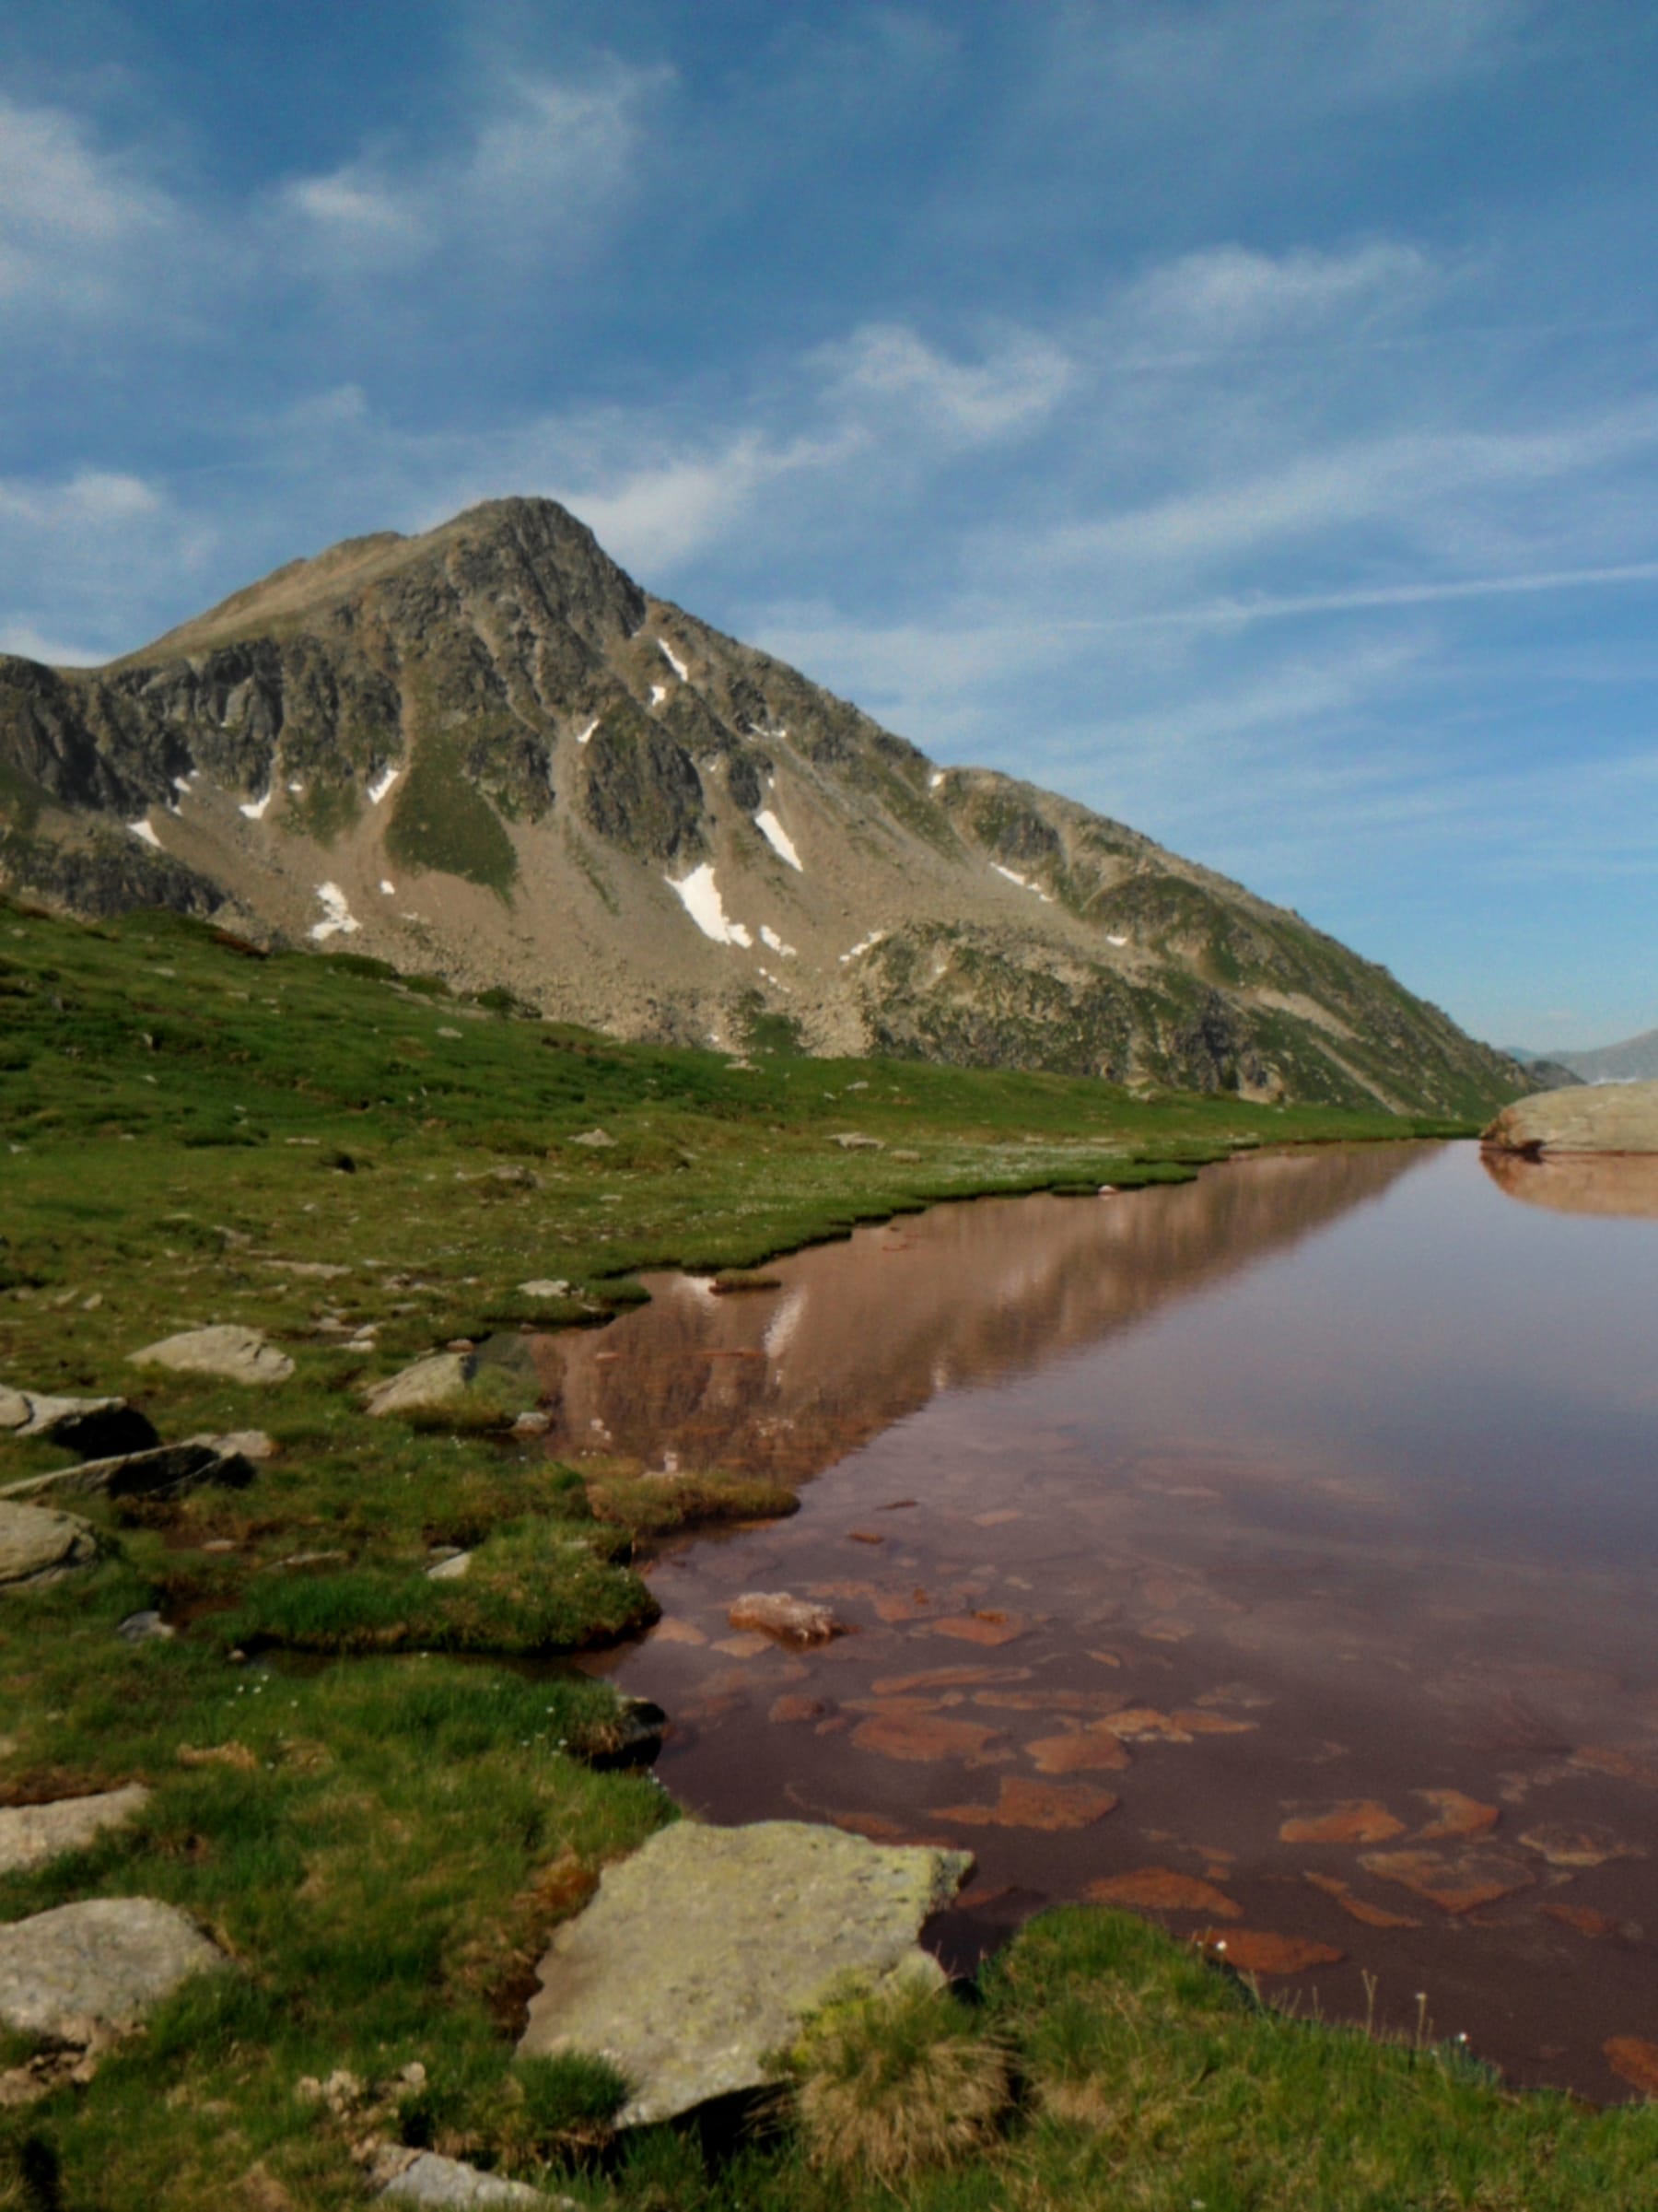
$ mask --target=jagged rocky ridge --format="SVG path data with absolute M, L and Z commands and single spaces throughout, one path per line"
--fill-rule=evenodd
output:
M 0 657 L 0 882 L 92 914 L 158 903 L 514 992 L 553 1015 L 657 1039 L 905 1056 L 1095 1074 L 1118 1082 L 1462 1115 L 1487 1112 L 1526 1087 L 1514 1066 L 1301 918 L 1068 801 L 987 770 L 945 768 L 793 670 L 643 591 L 555 502 L 509 498 L 478 507 L 422 537 L 375 534 L 286 567 L 121 661 L 82 672 Z

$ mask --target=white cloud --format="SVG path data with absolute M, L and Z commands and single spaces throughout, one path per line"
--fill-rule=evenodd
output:
M 37 305 L 71 318 L 100 310 L 154 260 L 174 227 L 176 211 L 166 194 L 145 178 L 134 162 L 101 148 L 82 119 L 57 108 L 25 106 L 0 94 L 0 298 L 13 310 Z
M 1129 289 L 1115 317 L 1138 344 L 1154 348 L 1228 348 L 1315 329 L 1336 315 L 1345 319 L 1419 304 L 1433 277 L 1432 264 L 1419 247 L 1396 241 L 1374 240 L 1341 253 L 1298 249 L 1278 256 L 1232 244 L 1190 253 L 1153 269 Z
M 37 486 L 15 479 L 0 479 L 0 520 L 23 524 L 41 531 L 78 530 L 87 526 L 117 525 L 157 514 L 164 502 L 155 487 L 134 475 L 85 469 L 64 482 Z
M 1602 470 L 1658 455 L 1658 405 L 1644 402 L 1536 427 L 1440 431 L 1409 429 L 1346 442 L 1323 443 L 1316 423 L 1305 424 L 1300 446 L 1269 469 L 1195 486 L 1152 501 L 1063 524 L 1025 545 L 1023 556 L 1032 566 L 1087 586 L 1108 575 L 1132 598 L 1143 602 L 1221 567 L 1366 527 L 1381 527 L 1431 556 L 1454 555 L 1486 514 L 1536 492 L 1582 491 Z M 1533 544 L 1571 525 L 1571 510 L 1526 518 L 1525 542 Z M 1419 581 L 1455 581 L 1442 574 Z
M 0 652 L 55 667 L 96 665 L 108 656 L 82 643 L 47 635 L 26 621 L 0 624 Z
M 739 435 L 713 452 L 664 456 L 657 462 L 601 478 L 589 489 L 578 483 L 559 485 L 552 493 L 581 516 L 613 556 L 647 573 L 672 567 L 741 525 L 756 498 L 783 478 L 808 470 L 823 469 L 847 457 L 853 446 L 846 439 L 802 439 L 776 446 L 757 433 Z
M 514 261 L 529 252 L 567 263 L 587 249 L 598 228 L 626 197 L 635 181 L 649 111 L 672 85 L 671 71 L 613 64 L 584 84 L 510 72 L 495 80 L 459 151 L 422 157 L 398 146 L 372 148 L 330 172 L 290 178 L 272 193 L 268 215 L 275 252 L 310 275 L 343 279 L 406 270 L 444 251 L 461 251 L 475 263 Z
M 870 324 L 858 329 L 844 345 L 828 350 L 822 358 L 832 376 L 834 394 L 842 404 L 860 407 L 870 401 L 901 401 L 925 424 L 971 441 L 994 439 L 1030 426 L 1047 415 L 1074 382 L 1075 368 L 1062 348 L 1035 334 L 1015 333 L 987 358 L 976 365 L 952 360 L 926 344 L 914 330 L 896 324 Z

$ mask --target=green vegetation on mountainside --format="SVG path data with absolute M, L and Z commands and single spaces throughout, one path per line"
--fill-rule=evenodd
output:
M 637 1627 L 655 1609 L 630 1560 L 634 1536 L 704 1518 L 782 1512 L 788 1495 L 706 1469 L 646 1484 L 623 1462 L 578 1471 L 507 1446 L 500 1426 L 534 1396 L 506 1346 L 464 1400 L 414 1420 L 368 1417 L 361 1387 L 455 1336 L 594 1321 L 638 1296 L 635 1270 L 677 1261 L 742 1274 L 782 1248 L 940 1197 L 1174 1178 L 1243 1144 L 1411 1132 L 1401 1119 L 1177 1097 L 1152 1104 L 1096 1082 L 905 1064 L 724 1057 L 620 1045 L 343 954 L 262 953 L 200 924 L 150 913 L 88 928 L 0 903 L 0 1381 L 32 1390 L 128 1394 L 168 1438 L 262 1426 L 277 1447 L 243 1489 L 206 1487 L 175 1502 L 76 1498 L 101 1539 L 99 1562 L 56 1587 L 0 1593 L 0 1806 L 145 1782 L 153 1795 L 133 1824 L 34 1871 L 0 1875 L 0 1922 L 90 1895 L 146 1895 L 178 1903 L 219 1938 L 239 1972 L 185 1990 L 82 2083 L 0 2113 L 0 2211 L 346 2207 L 363 2197 L 351 2147 L 365 2120 L 296 2095 L 297 2082 L 346 2066 L 371 2086 L 425 2066 L 381 2099 L 383 2130 L 621 2207 L 890 2204 L 857 2176 L 819 2171 L 788 2132 L 706 2167 L 695 2136 L 658 2129 L 574 2171 L 567 2158 L 600 2138 L 605 2084 L 513 2057 L 534 1959 L 611 1860 L 674 1813 L 649 1778 L 595 1771 L 626 1732 L 613 1693 L 547 1657 Z M 1037 1923 L 986 1980 L 984 2025 L 1010 2052 L 1016 2098 L 973 2168 L 906 2183 L 905 2202 L 944 2206 L 1099 2202 L 1174 2207 L 1634 2206 L 1655 2148 L 1648 2114 L 1583 2115 L 1559 2100 L 1509 2099 L 1461 2065 L 1284 2023 L 1136 1924 L 1090 1911 Z M 178 1328 L 216 1320 L 256 1326 L 294 1359 L 293 1377 L 267 1389 L 127 1363 L 130 1352 Z M 0 1486 L 67 1464 L 65 1450 L 0 1443 Z M 116 1624 L 151 1608 L 180 1627 L 174 1641 L 123 1643 Z M 430 1580 L 434 1554 L 472 1551 L 464 1577 Z M 0 2034 L 0 2075 L 35 2055 L 27 2040 Z

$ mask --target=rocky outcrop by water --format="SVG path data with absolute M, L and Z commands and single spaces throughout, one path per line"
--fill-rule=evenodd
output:
M 1482 1134 L 1487 1147 L 1539 1157 L 1550 1153 L 1658 1153 L 1658 1081 L 1584 1086 L 1546 1092 L 1519 1100 L 1498 1114 Z

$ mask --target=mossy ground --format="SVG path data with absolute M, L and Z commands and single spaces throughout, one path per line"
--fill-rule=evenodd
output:
M 596 1321 L 638 1296 L 635 1270 L 675 1262 L 736 1271 L 862 1220 L 956 1196 L 1163 1179 L 1259 1141 L 1413 1133 L 1397 1120 L 1185 1098 L 1153 1104 L 1068 1078 L 635 1048 L 420 987 L 352 956 L 259 953 L 165 915 L 86 928 L 0 904 L 0 1379 L 40 1390 L 126 1392 L 167 1436 L 259 1426 L 278 1448 L 244 1490 L 204 1490 L 173 1505 L 91 1504 L 106 1554 L 78 1581 L 0 1602 L 0 1796 L 19 1801 L 145 1781 L 155 1794 L 142 1820 L 76 1857 L 0 1881 L 0 1919 L 100 1892 L 169 1898 L 218 1935 L 241 1971 L 186 1991 L 84 2086 L 0 2115 L 1 2208 L 330 2207 L 361 2201 L 348 2123 L 295 2097 L 296 2081 L 346 2066 L 372 2085 L 419 2060 L 428 2086 L 392 2099 L 394 2131 L 522 2172 L 594 2136 L 593 2085 L 527 2077 L 511 2055 L 532 1963 L 554 1924 L 673 1808 L 649 1778 L 592 1772 L 618 1726 L 612 1693 L 543 1656 L 623 1633 L 651 1612 L 628 1557 L 633 1538 L 702 1516 L 779 1512 L 788 1497 L 699 1469 L 668 1485 L 620 1462 L 583 1477 L 506 1445 L 497 1426 L 534 1395 L 508 1356 L 454 1418 L 370 1420 L 360 1387 L 451 1338 Z M 915 2204 L 1406 2206 L 1633 2206 L 1658 2144 L 1645 2113 L 1594 2118 L 1547 2100 L 1512 2100 L 1453 2066 L 1276 2020 L 1136 1925 L 1091 1912 L 1031 1928 L 986 1985 L 1022 2090 L 997 2144 L 973 2169 L 905 2185 Z M 746 2206 L 893 2201 L 817 2172 L 787 2134 L 709 2168 L 693 2139 L 664 2131 L 560 2184 L 599 2204 Z M 127 1363 L 132 1351 L 186 1326 L 224 1319 L 263 1328 L 297 1363 L 291 1381 L 258 1390 Z M 175 1642 L 125 1644 L 116 1623 L 153 1605 L 182 1628 Z M 50 1469 L 64 1455 L 0 1446 L 0 1482 Z M 435 1547 L 475 1553 L 463 1579 L 427 1579 Z M 888 1148 L 846 1152 L 830 1140 L 851 1129 Z

